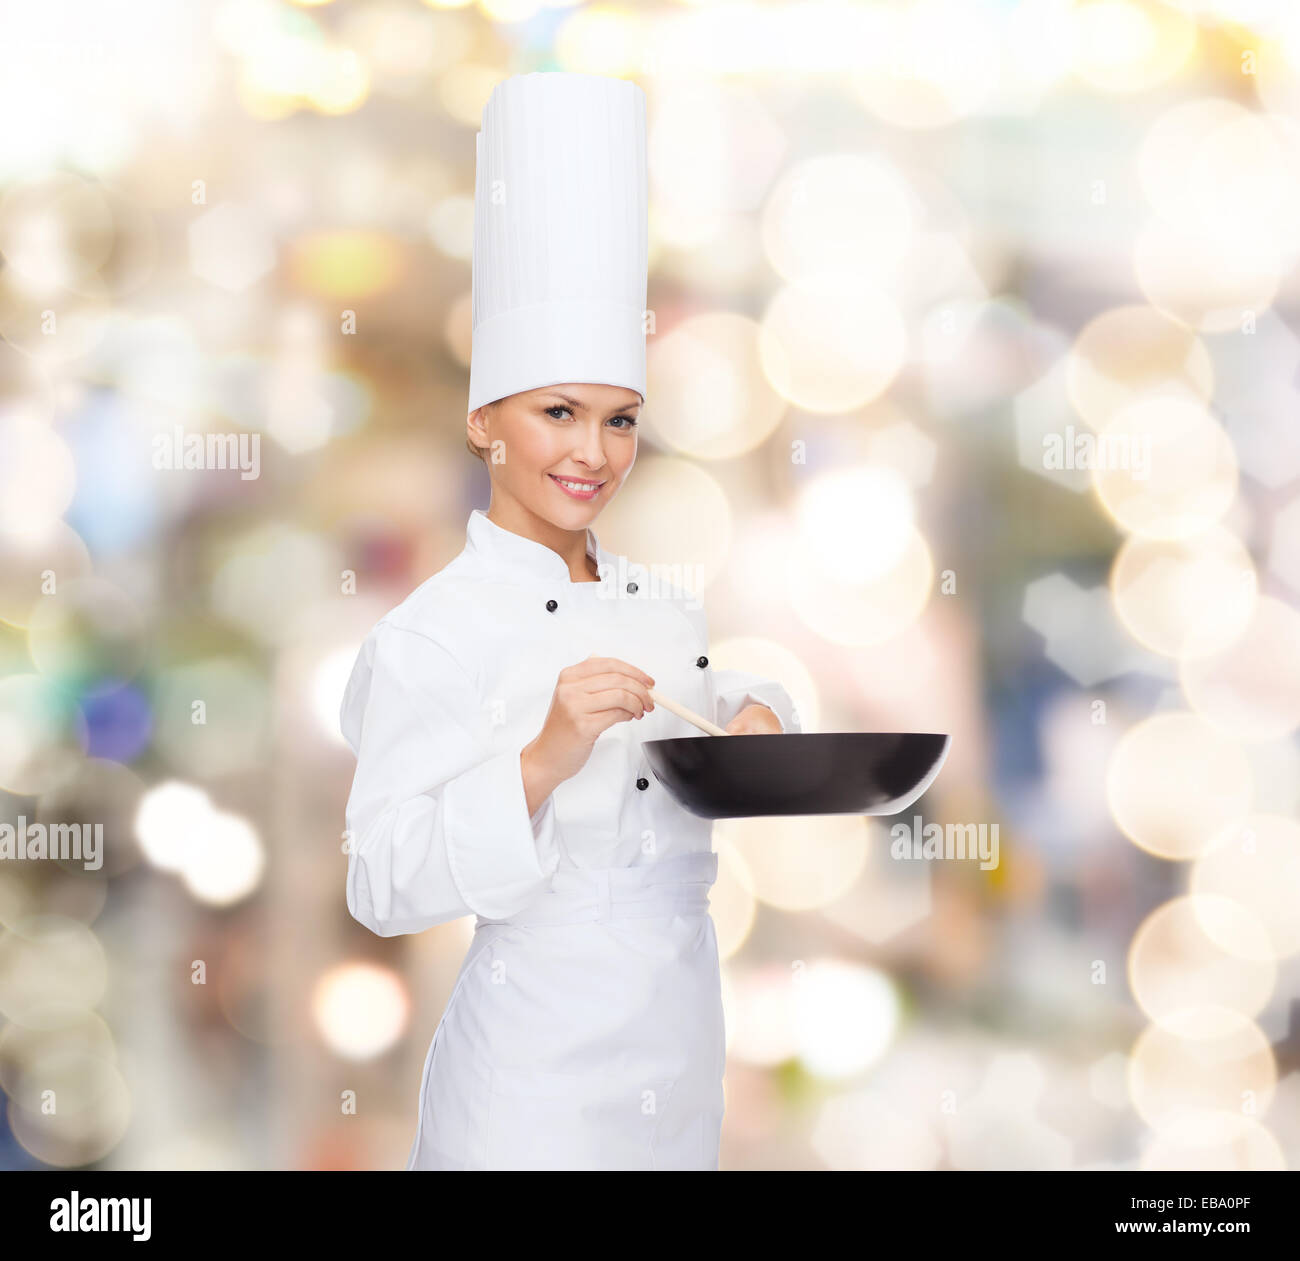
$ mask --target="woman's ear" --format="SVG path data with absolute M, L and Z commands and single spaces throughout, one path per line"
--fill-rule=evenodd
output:
M 467 414 L 467 441 L 470 446 L 477 449 L 476 453 L 481 457 L 490 445 L 486 424 L 486 408 L 491 405 L 483 405 Z

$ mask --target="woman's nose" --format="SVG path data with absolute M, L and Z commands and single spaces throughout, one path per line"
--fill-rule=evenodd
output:
M 575 453 L 575 458 L 580 458 L 591 470 L 599 470 L 605 466 L 605 458 L 600 433 L 594 429 L 583 434 L 583 439 Z

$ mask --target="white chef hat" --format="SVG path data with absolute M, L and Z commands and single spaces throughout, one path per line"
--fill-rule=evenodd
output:
M 645 396 L 645 309 L 647 289 L 647 182 L 644 92 L 632 81 L 586 74 L 541 71 L 512 77 L 498 84 L 485 108 L 477 139 L 472 289 L 473 333 L 468 410 L 518 392 L 553 384 L 589 382 L 625 386 Z

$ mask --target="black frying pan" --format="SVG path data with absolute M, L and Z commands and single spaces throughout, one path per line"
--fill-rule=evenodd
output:
M 645 741 L 643 747 L 654 774 L 678 803 L 695 815 L 710 819 L 764 816 L 841 814 L 890 815 L 909 807 L 935 779 L 946 758 L 951 738 L 948 734 L 896 733 L 798 733 L 685 737 Z

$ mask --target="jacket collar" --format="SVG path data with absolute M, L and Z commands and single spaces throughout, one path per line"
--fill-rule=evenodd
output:
M 545 545 L 503 528 L 489 519 L 484 509 L 476 508 L 471 511 L 467 526 L 467 548 L 475 562 L 489 570 L 493 577 L 544 586 L 559 584 L 581 589 L 595 590 L 609 586 L 618 559 L 602 547 L 593 528 L 587 527 L 587 554 L 596 560 L 600 581 L 576 583 L 571 581 L 568 565 L 557 553 Z

